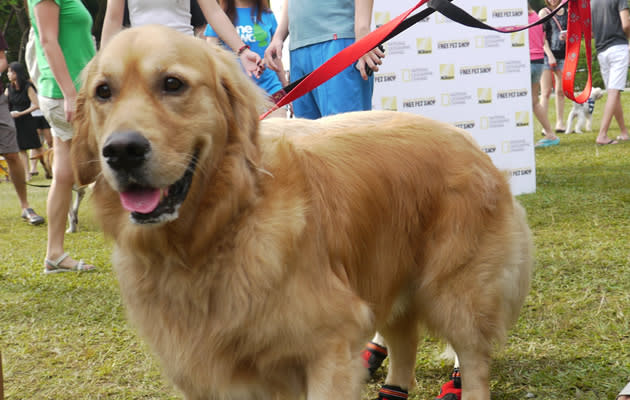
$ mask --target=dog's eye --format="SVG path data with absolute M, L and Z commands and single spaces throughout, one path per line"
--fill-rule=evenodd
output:
M 112 94 L 111 92 L 111 88 L 106 84 L 102 84 L 96 87 L 95 93 L 98 98 L 102 100 L 106 100 L 110 98 Z
M 179 91 L 184 87 L 184 83 L 180 80 L 174 77 L 168 77 L 164 79 L 164 86 L 163 88 L 165 92 L 175 92 Z

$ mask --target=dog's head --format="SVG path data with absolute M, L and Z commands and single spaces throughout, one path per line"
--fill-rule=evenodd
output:
M 601 98 L 602 98 L 605 93 L 606 92 L 602 89 L 598 87 L 593 87 L 589 98 L 593 100 L 597 100 Z
M 125 30 L 116 36 L 86 67 L 83 85 L 78 96 L 72 152 L 72 162 L 78 184 L 92 183 L 101 173 L 103 181 L 119 194 L 122 206 L 130 212 L 132 221 L 139 223 L 158 223 L 175 219 L 188 194 L 201 174 L 205 181 L 230 154 L 235 154 L 249 162 L 256 163 L 258 155 L 257 142 L 258 116 L 265 103 L 262 94 L 242 70 L 233 54 L 200 40 L 160 26 L 147 26 Z

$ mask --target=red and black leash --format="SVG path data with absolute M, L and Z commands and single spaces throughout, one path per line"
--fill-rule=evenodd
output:
M 563 74 L 563 90 L 568 98 L 579 103 L 585 102 L 590 95 L 592 85 L 591 68 L 591 33 L 590 0 L 564 0 L 553 10 L 549 14 L 532 24 L 524 26 L 500 28 L 490 26 L 478 20 L 460 8 L 451 3 L 452 0 L 422 0 L 414 6 L 394 19 L 380 27 L 334 56 L 315 70 L 270 96 L 276 105 L 260 116 L 260 120 L 266 118 L 270 113 L 309 92 L 358 60 L 361 56 L 407 29 L 437 11 L 448 18 L 466 26 L 506 33 L 517 32 L 545 22 L 550 19 L 563 7 L 568 3 L 567 49 Z M 575 96 L 574 83 L 580 51 L 580 45 L 583 37 L 585 42 L 588 72 L 588 79 L 584 89 L 579 95 Z M 426 3 L 427 8 L 414 15 L 409 15 Z

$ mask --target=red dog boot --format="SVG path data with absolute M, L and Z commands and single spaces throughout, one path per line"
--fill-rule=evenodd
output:
M 435 400 L 461 400 L 461 391 L 462 393 L 461 384 L 461 376 L 459 368 L 455 368 L 451 376 L 451 380 L 444 384 L 441 389 L 440 394 Z
M 388 354 L 387 348 L 370 341 L 362 352 L 362 356 L 364 365 L 369 371 L 371 378 L 376 371 L 382 364 Z
M 408 396 L 408 392 L 400 387 L 391 385 L 383 385 L 380 390 L 377 400 L 407 400 Z

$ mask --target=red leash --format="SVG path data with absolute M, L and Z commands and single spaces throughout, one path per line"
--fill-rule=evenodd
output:
M 590 0 L 570 0 L 568 16 L 567 39 L 565 62 L 563 72 L 563 89 L 565 96 L 574 101 L 580 103 L 587 101 L 590 96 L 592 85 L 592 61 L 591 38 L 592 31 L 591 20 Z M 576 96 L 574 91 L 575 87 L 574 83 L 579 59 L 581 43 L 582 38 L 584 38 L 588 76 L 586 84 L 582 92 Z

